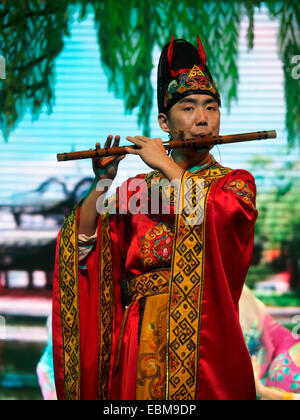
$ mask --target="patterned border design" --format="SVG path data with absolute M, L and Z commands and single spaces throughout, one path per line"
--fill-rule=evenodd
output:
M 63 358 L 64 379 L 65 387 L 65 396 L 66 400 L 80 400 L 80 339 L 79 316 L 78 291 L 77 252 L 77 229 L 76 222 L 77 208 L 75 208 L 69 217 L 65 222 L 62 228 L 60 239 L 59 254 L 59 279 L 60 301 L 62 336 Z
M 65 388 L 65 396 L 67 400 L 80 400 L 80 337 L 79 314 L 78 291 L 78 281 L 77 232 L 76 219 L 77 211 L 76 207 L 65 222 L 61 232 L 59 256 L 59 274 L 61 321 L 62 329 L 63 353 L 64 378 Z M 111 250 L 109 217 L 104 214 L 101 218 L 101 246 L 99 258 L 99 305 L 100 309 L 99 314 L 99 347 L 100 351 L 99 360 L 99 398 L 104 400 L 108 398 L 108 389 L 111 355 L 113 323 L 113 287 L 112 254 Z
M 256 209 L 255 204 L 255 195 L 254 193 L 250 188 L 247 183 L 246 183 L 242 180 L 235 180 L 230 183 L 223 188 L 225 188 L 240 196 L 243 201 L 255 210 Z
M 186 207 L 176 216 L 176 229 L 169 289 L 169 298 L 167 340 L 167 377 L 166 400 L 192 400 L 196 398 L 197 386 L 197 375 L 199 363 L 199 348 L 202 308 L 202 302 L 205 254 L 205 218 L 201 225 L 189 225 L 186 220 L 187 216 L 193 212 L 194 197 L 189 197 L 194 190 L 194 186 L 197 175 L 187 172 L 183 174 L 181 185 L 187 180 L 192 184 L 190 189 L 184 195 Z M 204 180 L 204 209 L 206 209 L 207 201 L 213 182 L 229 173 L 232 170 L 217 164 L 201 172 L 201 176 Z M 182 201 L 183 195 L 181 190 L 178 204 Z
M 169 182 L 167 182 L 167 186 L 165 187 L 163 186 L 163 182 L 165 179 L 160 171 L 153 171 L 145 175 L 145 180 L 147 184 L 148 190 L 148 196 L 151 197 L 151 189 L 159 188 L 159 193 L 160 201 L 164 198 L 168 204 L 173 205 L 175 204 L 175 199 L 174 188 L 169 188 Z
M 101 246 L 99 260 L 99 277 L 100 281 L 99 288 L 99 347 L 100 351 L 99 370 L 99 399 L 104 400 L 108 399 L 108 390 L 112 345 L 113 323 L 113 280 L 112 257 L 109 218 L 106 214 L 101 217 Z
M 127 307 L 124 314 L 120 331 L 118 342 L 116 355 L 114 369 L 115 374 L 118 370 L 119 364 L 120 354 L 123 336 L 130 308 L 132 307 L 133 303 L 147 297 L 165 293 L 168 293 L 169 287 L 170 269 L 162 269 L 140 274 L 129 281 L 129 285 L 130 303 Z
M 163 269 L 161 270 L 156 270 L 152 272 L 147 273 L 143 273 L 135 277 L 130 281 L 129 286 L 130 300 L 130 304 L 142 298 L 168 292 L 169 281 L 170 277 L 170 269 Z
M 188 90 L 199 91 L 206 91 L 210 92 L 215 96 L 217 96 L 220 100 L 220 95 L 217 89 L 215 82 L 210 80 L 209 76 L 204 73 L 197 65 L 194 65 L 192 69 L 188 73 L 184 73 L 180 74 L 178 80 L 174 80 L 169 84 L 164 100 L 164 106 L 167 107 L 169 102 L 173 97 L 173 95 L 177 93 L 182 94 Z

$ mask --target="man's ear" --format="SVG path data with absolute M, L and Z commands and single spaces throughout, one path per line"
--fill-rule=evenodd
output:
M 160 128 L 164 131 L 169 133 L 170 131 L 170 129 L 168 123 L 168 119 L 167 115 L 163 113 L 159 113 L 158 116 L 158 121 Z

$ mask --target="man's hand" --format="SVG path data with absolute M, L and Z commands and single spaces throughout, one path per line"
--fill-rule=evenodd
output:
M 178 183 L 184 170 L 171 159 L 167 154 L 165 148 L 161 139 L 159 138 L 152 139 L 142 136 L 131 137 L 129 136 L 125 138 L 130 141 L 135 145 L 138 146 L 138 150 L 131 147 L 125 147 L 125 150 L 130 154 L 139 155 L 146 164 L 153 169 L 158 170 L 170 181 L 178 180 Z
M 162 142 L 160 138 L 151 139 L 147 137 L 142 136 L 138 136 L 132 137 L 129 136 L 125 138 L 130 141 L 138 147 L 138 149 L 134 149 L 130 146 L 125 148 L 126 151 L 131 154 L 139 155 L 146 164 L 153 169 L 161 171 L 165 166 L 171 160 L 168 156 Z
M 125 155 L 119 156 L 113 156 L 109 157 L 93 158 L 92 161 L 93 171 L 97 180 L 105 179 L 109 179 L 114 180 L 117 174 L 118 166 L 121 160 L 124 159 Z M 109 135 L 104 145 L 104 148 L 108 147 L 119 147 L 120 137 L 119 135 L 115 136 L 113 146 L 111 144 L 113 137 L 112 135 Z M 96 144 L 96 149 L 100 149 L 100 144 L 98 141 Z
M 97 204 L 98 200 L 104 200 L 106 189 L 97 190 L 98 180 L 109 179 L 113 181 L 117 173 L 119 163 L 126 155 L 120 155 L 122 156 L 94 158 L 92 161 L 95 178 L 81 206 L 78 234 L 85 234 L 89 236 L 93 235 L 97 227 L 98 217 Z M 104 147 L 110 147 L 113 137 L 112 135 L 109 135 L 105 143 Z M 118 147 L 120 140 L 120 136 L 115 136 L 113 147 Z M 99 141 L 96 145 L 96 149 L 100 149 L 100 144 Z

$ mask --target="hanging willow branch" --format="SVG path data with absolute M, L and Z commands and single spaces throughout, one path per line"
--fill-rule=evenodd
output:
M 254 45 L 254 36 L 255 38 L 254 29 L 254 16 L 256 8 L 260 8 L 262 2 L 259 0 L 246 0 L 244 5 L 246 12 L 247 17 L 248 15 L 249 20 L 249 24 L 247 36 L 248 38 L 248 48 L 249 50 L 253 49 Z
M 67 25 L 68 20 L 66 15 L 67 1 L 62 0 L 40 1 L 36 0 L 17 2 L 10 0 L 3 0 L 0 6 L 0 41 L 1 55 L 5 56 L 7 78 L 1 82 L 0 101 L 0 121 L 4 138 L 7 139 L 10 132 L 28 109 L 34 117 L 38 117 L 43 106 L 47 104 L 49 112 L 51 112 L 54 98 L 54 61 L 63 48 L 63 37 L 68 34 Z
M 155 2 L 148 0 L 141 1 L 137 0 L 128 0 L 125 8 L 123 3 L 118 3 L 113 0 L 108 0 L 94 3 L 95 16 L 95 20 L 101 51 L 101 60 L 108 78 L 110 89 L 114 91 L 116 96 L 124 99 L 125 109 L 130 112 L 138 106 L 139 110 L 138 121 L 144 128 L 145 135 L 150 135 L 149 129 L 150 125 L 150 113 L 152 104 L 153 90 L 150 78 L 153 65 L 152 62 L 152 52 L 156 41 L 155 32 Z
M 215 78 L 224 103 L 229 110 L 232 101 L 237 100 L 237 91 L 239 78 L 238 69 L 238 55 L 239 41 L 240 23 L 243 9 L 240 1 L 232 1 L 230 2 L 218 1 L 208 2 L 206 8 L 207 12 L 206 19 L 208 23 L 206 34 L 207 43 L 206 47 L 209 52 L 208 57 L 208 64 L 212 71 Z
M 296 138 L 300 136 L 300 81 L 299 77 L 295 77 L 293 72 L 295 65 L 293 58 L 300 55 L 300 2 L 292 0 L 273 1 L 274 0 L 268 2 L 269 10 L 271 16 L 280 20 L 280 29 L 278 38 L 279 48 L 279 54 L 283 62 L 283 66 L 285 85 L 286 113 L 286 126 L 288 134 L 288 143 L 291 149 L 294 145 L 295 147 Z
M 232 101 L 236 100 L 239 77 L 237 65 L 240 27 L 241 20 L 245 15 L 249 18 L 248 39 L 249 50 L 254 46 L 254 19 L 255 11 L 263 2 L 259 0 L 234 0 L 230 2 L 223 0 L 126 0 L 126 2 L 113 0 L 25 0 L 18 2 L 14 0 L 2 0 L 0 6 L 0 54 L 6 58 L 7 68 L 7 79 L 0 82 L 0 119 L 1 129 L 6 139 L 11 131 L 28 111 L 37 118 L 45 104 L 51 113 L 54 100 L 54 77 L 55 59 L 61 52 L 73 18 L 74 12 L 79 10 L 82 20 L 90 10 L 94 13 L 102 64 L 105 70 L 110 88 L 118 98 L 122 98 L 127 112 L 138 109 L 138 123 L 143 129 L 145 135 L 150 135 L 150 116 L 154 94 L 151 82 L 151 73 L 153 69 L 153 51 L 156 45 L 161 48 L 171 39 L 173 34 L 178 38 L 184 38 L 196 45 L 196 34 L 200 36 L 208 53 L 208 64 L 221 92 L 224 103 L 229 109 Z M 299 0 L 266 0 L 271 18 L 280 20 L 279 53 L 284 64 L 285 86 L 287 109 L 286 122 L 289 144 L 294 146 L 297 135 L 300 141 L 300 118 L 299 81 L 292 77 L 292 58 L 300 52 L 299 31 L 300 23 Z
M 131 0 L 127 2 L 126 8 L 112 0 L 106 0 L 95 4 L 95 18 L 101 50 L 101 60 L 109 79 L 110 88 L 114 90 L 117 97 L 124 99 L 125 107 L 128 111 L 132 111 L 135 107 L 139 107 L 138 121 L 143 126 L 145 135 L 149 135 L 150 129 L 150 115 L 153 99 L 153 89 L 150 82 L 150 77 L 153 66 L 152 61 L 152 53 L 157 40 L 161 48 L 169 41 L 174 33 L 177 38 L 183 37 L 196 45 L 196 34 L 200 35 L 204 42 L 204 46 L 210 51 L 208 62 L 223 96 L 225 104 L 229 107 L 232 101 L 237 99 L 238 73 L 237 63 L 240 21 L 242 9 L 240 1 L 231 2 L 217 1 L 212 2 L 192 1 L 180 1 L 176 7 L 170 0 Z

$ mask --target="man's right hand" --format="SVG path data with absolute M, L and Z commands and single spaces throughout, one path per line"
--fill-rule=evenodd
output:
M 125 154 L 120 156 L 116 156 L 96 158 L 92 158 L 92 165 L 96 180 L 109 179 L 114 180 L 117 174 L 118 166 L 121 160 L 125 159 Z M 104 148 L 109 147 L 118 147 L 120 142 L 120 136 L 116 135 L 112 146 L 111 145 L 113 139 L 113 135 L 108 135 L 105 143 Z M 100 144 L 98 141 L 96 144 L 96 149 L 100 149 Z
M 83 234 L 90 236 L 94 234 L 96 230 L 98 221 L 97 201 L 102 198 L 104 198 L 105 189 L 100 191 L 96 188 L 99 180 L 109 179 L 109 180 L 113 181 L 117 173 L 119 163 L 126 155 L 122 155 L 120 156 L 104 157 L 92 159 L 93 163 L 93 170 L 95 175 L 95 179 L 83 202 L 81 207 L 78 234 Z M 114 136 L 109 135 L 105 143 L 104 147 L 110 147 Z M 118 147 L 120 140 L 120 136 L 115 136 L 113 147 Z M 96 143 L 96 148 L 100 149 L 100 142 Z

